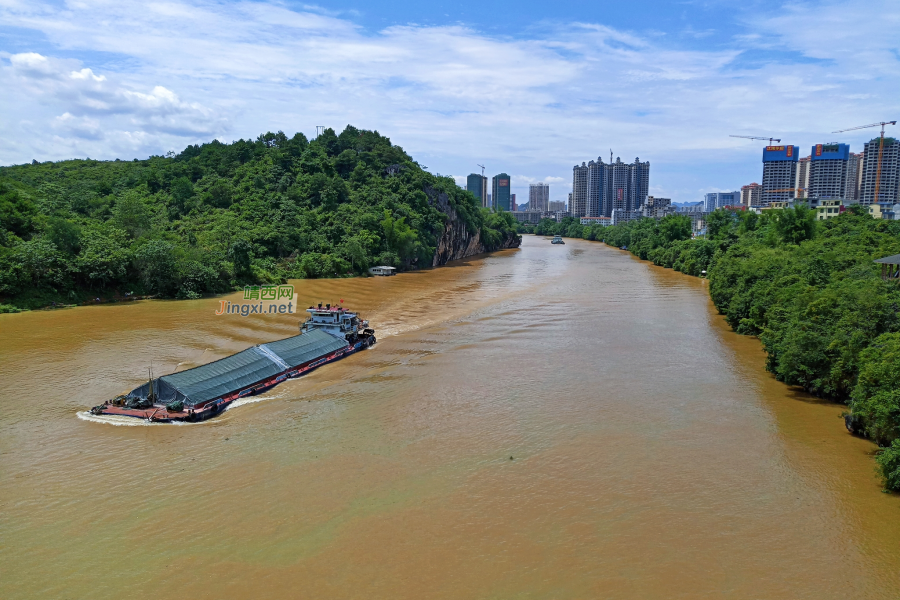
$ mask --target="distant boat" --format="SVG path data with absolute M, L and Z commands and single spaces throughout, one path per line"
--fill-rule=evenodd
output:
M 562 239 L 561 235 L 557 235 L 552 239 L 551 243 L 554 244 L 565 244 L 565 243 Z
M 369 273 L 375 276 L 392 276 L 396 274 L 396 268 L 389 266 L 376 266 L 368 269 Z

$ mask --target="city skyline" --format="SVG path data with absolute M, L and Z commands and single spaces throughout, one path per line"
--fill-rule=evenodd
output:
M 0 6 L 0 81 L 5 89 L 0 164 L 73 158 L 128 159 L 177 152 L 192 143 L 253 138 L 267 131 L 301 132 L 312 138 L 319 124 L 342 130 L 346 124 L 382 132 L 436 173 L 454 176 L 460 185 L 477 162 L 511 175 L 512 192 L 524 198 L 529 182 L 551 183 L 555 200 L 564 199 L 571 185 L 570 166 L 612 149 L 620 157 L 640 156 L 655 165 L 651 194 L 682 202 L 700 200 L 705 192 L 730 191 L 758 179 L 756 163 L 761 144 L 727 137 L 731 134 L 773 136 L 800 147 L 836 141 L 859 153 L 870 132 L 830 135 L 831 131 L 893 117 L 899 75 L 891 30 L 870 24 L 900 20 L 900 7 L 891 2 L 822 2 L 764 6 L 728 1 L 674 6 L 664 2 L 641 2 L 625 7 L 582 7 L 568 1 L 552 5 L 460 2 L 448 7 L 347 2 L 318 7 L 265 2 L 246 4 L 173 0 L 165 11 L 128 0 L 112 5 L 89 2 L 62 5 L 36 1 Z M 489 16 L 514 13 L 515 29 Z

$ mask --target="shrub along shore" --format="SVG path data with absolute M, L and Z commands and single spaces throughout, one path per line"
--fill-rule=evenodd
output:
M 69 160 L 0 167 L 0 312 L 13 312 L 19 309 L 146 296 L 186 298 L 225 292 L 247 284 L 284 282 L 287 278 L 343 277 L 364 274 L 371 265 L 390 265 L 402 270 L 430 267 L 448 219 L 456 218 L 470 235 L 478 233 L 486 251 L 497 249 L 517 233 L 511 215 L 486 212 L 471 194 L 458 187 L 452 178 L 431 174 L 382 134 L 348 126 L 339 136 L 330 128 L 310 142 L 301 132 L 289 138 L 281 131 L 227 144 L 218 141 L 186 147 L 181 153 L 130 161 Z
M 874 219 L 858 206 L 832 219 L 816 222 L 814 212 L 802 207 L 756 213 L 722 209 L 709 214 L 706 237 L 692 238 L 689 217 L 672 215 L 659 220 L 643 219 L 616 226 L 582 226 L 573 219 L 558 223 L 546 219 L 533 228 L 521 227 L 523 232 L 598 240 L 628 250 L 640 258 L 696 277 L 708 272 L 710 296 L 735 332 L 759 337 L 767 356 L 766 368 L 785 384 L 801 387 L 810 394 L 849 405 L 846 420 L 849 429 L 873 440 L 881 449 L 876 459 L 887 490 L 900 490 L 900 289 L 895 281 L 883 281 L 875 259 L 900 253 L 900 222 Z

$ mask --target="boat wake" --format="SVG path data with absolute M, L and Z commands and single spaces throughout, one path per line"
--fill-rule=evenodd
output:
M 245 397 L 234 401 L 226 407 L 225 412 L 244 405 L 256 403 L 283 397 L 284 394 L 275 395 L 269 394 L 260 394 L 262 395 Z
M 94 415 L 87 411 L 80 411 L 75 414 L 81 420 L 115 426 L 147 426 L 186 425 L 198 425 L 203 423 L 173 422 L 152 422 L 146 419 L 116 415 Z

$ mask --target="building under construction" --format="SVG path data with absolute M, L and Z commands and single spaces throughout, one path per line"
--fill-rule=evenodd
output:
M 799 147 L 790 145 L 780 145 L 778 146 L 766 146 L 763 152 L 763 167 L 762 196 L 761 201 L 762 205 L 767 205 L 772 202 L 781 201 L 792 201 L 796 196 L 795 187 L 796 175 L 799 153 Z
M 886 202 L 895 203 L 900 202 L 900 150 L 900 142 L 894 138 L 885 137 L 881 161 L 880 183 L 878 197 L 879 202 Z M 879 138 L 876 138 L 865 144 L 860 196 L 859 200 L 861 204 L 871 204 L 875 202 L 876 182 L 878 173 Z

